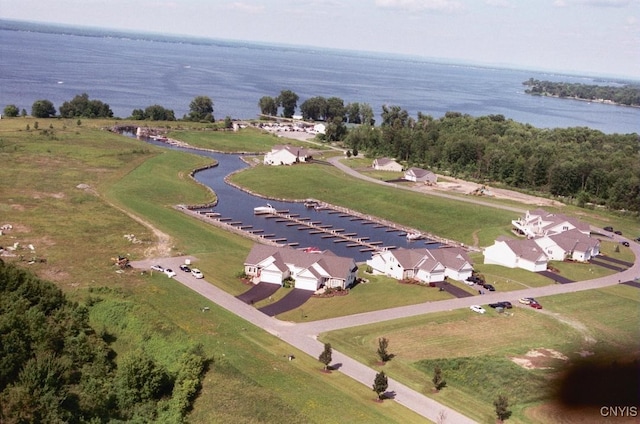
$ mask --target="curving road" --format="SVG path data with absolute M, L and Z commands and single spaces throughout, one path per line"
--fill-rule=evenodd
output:
M 281 339 L 296 348 L 314 357 L 318 357 L 325 346 L 316 339 L 320 333 L 345 328 L 424 314 L 468 307 L 479 302 L 477 297 L 461 298 L 412 305 L 299 324 L 281 321 L 263 314 L 254 307 L 243 302 L 233 296 L 202 279 L 196 279 L 187 273 L 177 271 L 176 280 L 211 301 Z M 596 279 L 566 284 L 560 284 L 509 292 L 493 293 L 482 296 L 482 304 L 506 300 L 516 303 L 519 297 L 539 297 L 601 288 L 640 278 L 640 261 L 636 260 L 631 268 L 617 274 Z M 475 422 L 458 412 L 435 401 L 393 379 L 389 379 L 389 389 L 395 392 L 395 401 L 436 423 L 442 413 L 446 414 L 447 422 L 464 424 Z M 342 364 L 339 371 L 368 387 L 372 384 L 377 371 L 354 360 L 338 351 L 333 350 L 333 362 Z M 194 257 L 173 257 L 132 262 L 134 268 L 149 269 L 151 265 L 158 264 L 175 270 L 187 259 L 195 261 Z M 640 244 L 630 241 L 630 246 L 636 257 L 640 257 Z M 627 239 L 614 235 L 614 241 L 622 241 Z

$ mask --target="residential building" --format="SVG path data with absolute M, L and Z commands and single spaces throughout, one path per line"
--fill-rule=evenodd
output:
M 577 229 L 584 234 L 590 235 L 590 228 L 588 224 L 571 217 L 568 217 L 562 214 L 555 214 L 547 212 L 541 209 L 537 209 L 532 211 L 527 211 L 524 216 L 512 221 L 512 224 L 516 232 L 529 238 L 539 237 L 547 235 L 551 235 L 574 229 Z
M 295 281 L 294 287 L 299 289 L 316 291 L 322 287 L 346 289 L 353 285 L 356 278 L 357 266 L 354 259 L 337 256 L 330 251 L 318 252 L 307 252 L 286 247 L 271 246 L 259 244 L 255 244 L 244 262 L 245 274 L 252 277 L 254 283 L 262 282 L 282 285 L 285 279 L 291 278 Z
M 390 171 L 397 172 L 401 172 L 403 168 L 401 164 L 394 160 L 389 158 L 378 158 L 373 161 L 372 167 L 376 170 Z
M 374 273 L 384 274 L 398 280 L 411 279 L 415 279 L 427 283 L 444 281 L 445 275 L 445 267 L 431 254 L 429 249 L 412 249 L 398 248 L 398 249 L 378 251 L 372 254 L 372 258 L 366 262 L 373 269 Z
M 289 165 L 300 162 L 306 162 L 311 155 L 309 150 L 301 147 L 286 145 L 277 145 L 272 148 L 271 152 L 267 153 L 264 158 L 264 165 Z
M 600 254 L 600 241 L 585 234 L 576 228 L 561 233 L 540 237 L 533 240 L 539 245 L 550 260 L 562 261 L 567 259 L 582 262 L 587 262 L 592 258 Z
M 431 171 L 416 167 L 412 167 L 405 171 L 404 178 L 409 181 L 418 182 L 423 182 L 427 184 L 433 184 L 437 183 L 437 176 Z
M 439 262 L 445 267 L 445 277 L 459 281 L 464 281 L 473 274 L 473 265 L 466 251 L 459 247 L 442 247 L 437 249 L 429 249 L 428 252 Z
M 495 240 L 494 245 L 485 248 L 483 252 L 485 264 L 494 264 L 504 266 L 510 268 L 520 268 L 535 272 L 547 270 L 548 258 L 541 247 L 533 240 L 529 239 L 511 239 L 502 236 Z

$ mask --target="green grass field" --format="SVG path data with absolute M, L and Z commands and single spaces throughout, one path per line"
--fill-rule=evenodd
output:
M 37 250 L 20 249 L 24 266 L 57 283 L 74 301 L 91 301 L 91 321 L 97 331 L 107 331 L 119 356 L 141 345 L 170 370 L 182 351 L 200 345 L 212 362 L 189 420 L 195 423 L 234 422 L 244 423 L 325 422 L 400 423 L 425 422 L 395 402 L 374 403 L 372 390 L 338 373 L 322 374 L 320 363 L 221 309 L 166 277 L 116 272 L 111 259 L 119 254 L 141 259 L 157 242 L 151 230 L 131 216 L 152 224 L 170 237 L 170 253 L 195 255 L 208 280 L 234 295 L 247 289 L 237 278 L 252 242 L 185 216 L 173 208 L 174 204 L 208 202 L 215 195 L 187 177 L 190 170 L 209 162 L 203 157 L 167 150 L 101 130 L 115 121 L 70 120 L 21 118 L 0 120 L 0 179 L 0 224 L 11 223 L 15 229 L 0 238 L 1 245 L 32 243 Z M 322 335 L 337 349 L 375 367 L 377 337 L 388 337 L 395 358 L 383 368 L 393 377 L 482 422 L 493 422 L 491 399 L 497 387 L 514 386 L 513 382 L 529 375 L 534 385 L 555 371 L 516 369 L 508 358 L 541 347 L 556 349 L 571 357 L 581 348 L 608 355 L 630 351 L 638 339 L 639 289 L 617 285 L 610 288 L 541 299 L 551 316 L 524 308 L 507 317 L 490 310 L 484 317 L 463 309 Z M 482 245 L 490 244 L 494 236 L 508 233 L 512 213 L 397 193 L 347 178 L 331 167 L 315 165 L 294 167 L 260 167 L 238 174 L 235 181 L 267 194 L 295 198 L 315 197 L 471 244 L 475 231 Z M 358 285 L 349 296 L 312 300 L 302 308 L 279 317 L 291 321 L 318 319 L 357 312 L 449 297 L 431 288 L 398 284 L 383 277 L 366 276 L 371 282 Z M 499 291 L 545 284 L 522 271 L 478 265 L 489 281 L 495 275 Z M 517 397 L 511 422 L 556 422 L 538 410 L 533 421 L 531 410 L 543 404 L 538 398 Z M 430 393 L 430 370 L 437 362 L 450 374 L 449 387 L 437 394 Z M 630 229 L 636 224 L 600 212 L 588 219 Z M 615 244 L 603 244 L 604 253 L 627 260 L 634 259 L 627 248 L 615 253 Z M 476 383 L 496 374 L 483 394 Z M 26 264 L 32 255 L 47 259 L 47 263 Z M 211 145 L 233 145 L 232 140 L 210 140 Z M 132 233 L 141 243 L 130 243 L 123 235 Z M 296 361 L 286 361 L 283 355 L 296 354 Z M 227 133 L 211 132 L 211 137 L 227 137 Z M 209 313 L 200 312 L 203 305 L 211 308 Z M 587 337 L 596 341 L 585 345 Z M 21 260 L 19 256 L 3 260 Z
M 35 244 L 37 256 L 48 258 L 47 263 L 30 265 L 38 274 L 57 283 L 74 301 L 91 301 L 90 316 L 93 327 L 108 334 L 114 348 L 121 357 L 141 345 L 170 370 L 181 353 L 193 346 L 201 346 L 206 355 L 213 360 L 190 418 L 195 423 L 228 422 L 343 422 L 346 415 L 354 422 L 423 422 L 422 418 L 394 402 L 374 404 L 375 393 L 339 373 L 323 374 L 318 359 L 308 357 L 275 338 L 202 299 L 199 295 L 160 275 L 144 276 L 137 272 L 116 273 L 110 258 L 122 253 L 139 259 L 154 241 L 152 233 L 114 205 L 144 219 L 172 237 L 171 251 L 176 254 L 187 252 L 198 256 L 209 279 L 230 291 L 247 289 L 235 278 L 251 245 L 248 241 L 189 218 L 172 208 L 175 203 L 209 201 L 213 195 L 186 176 L 190 169 L 203 164 L 204 159 L 197 156 L 159 149 L 141 142 L 75 123 L 52 120 L 55 131 L 54 138 L 35 130 L 25 131 L 27 121 L 33 129 L 34 119 L 0 121 L 0 158 L 7 166 L 0 168 L 0 177 L 8 183 L 0 193 L 1 219 L 15 228 L 1 239 Z M 124 238 L 123 234 L 133 234 L 143 243 L 133 244 Z M 298 359 L 289 363 L 283 355 L 294 353 Z M 200 308 L 210 306 L 210 313 L 203 314 Z M 77 189 L 78 184 L 87 184 L 89 188 Z
M 492 401 L 499 394 L 505 394 L 512 400 L 514 414 L 509 422 L 531 422 L 528 409 L 549 402 L 555 378 L 571 359 L 577 359 L 579 351 L 588 351 L 612 360 L 627 361 L 637 356 L 637 341 L 640 337 L 640 289 L 626 286 L 613 286 L 605 289 L 541 298 L 549 314 L 542 314 L 527 308 L 515 308 L 508 314 L 500 314 L 489 308 L 485 315 L 479 315 L 466 309 L 432 314 L 336 331 L 321 335 L 321 341 L 331 343 L 334 348 L 373 367 L 377 365 L 376 349 L 379 338 L 384 337 L 389 340 L 389 352 L 396 356 L 383 367 L 386 373 L 419 391 L 457 409 L 480 422 L 493 422 Z M 565 355 L 568 359 L 547 359 L 542 366 L 550 368 L 526 369 L 514 363 L 510 358 L 521 357 L 533 349 L 552 349 Z M 447 387 L 434 395 L 430 381 L 436 364 L 442 368 Z M 547 415 L 542 422 L 563 422 Z

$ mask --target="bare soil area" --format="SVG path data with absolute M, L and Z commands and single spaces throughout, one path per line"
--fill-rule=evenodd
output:
M 515 191 L 505 189 L 495 188 L 489 186 L 450 177 L 438 175 L 439 180 L 435 185 L 417 184 L 414 186 L 425 192 L 431 190 L 470 195 L 475 195 L 481 198 L 484 197 L 512 200 L 517 202 L 539 206 L 549 206 L 562 207 L 563 203 L 553 200 L 529 195 Z

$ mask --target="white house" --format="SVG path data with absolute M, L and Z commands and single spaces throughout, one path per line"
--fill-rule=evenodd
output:
M 562 214 L 552 214 L 541 209 L 537 209 L 532 211 L 527 211 L 524 216 L 512 221 L 512 224 L 516 232 L 529 238 L 539 237 L 547 235 L 558 234 L 562 232 L 577 229 L 585 235 L 590 235 L 590 228 L 588 224 L 571 217 L 568 217 Z
M 282 285 L 284 280 L 290 277 L 295 281 L 294 286 L 299 289 L 316 291 L 322 287 L 339 288 L 346 289 L 355 283 L 357 267 L 354 259 L 337 256 L 330 251 L 326 251 L 318 253 L 306 252 L 285 247 L 270 246 L 255 244 L 246 259 L 244 265 L 245 273 L 253 278 L 254 283 L 263 282 Z
M 306 162 L 309 157 L 311 156 L 309 150 L 304 148 L 288 145 L 275 145 L 270 152 L 265 155 L 264 160 L 264 165 L 289 165 L 300 162 Z
M 397 172 L 401 172 L 403 168 L 401 164 L 392 159 L 388 158 L 378 158 L 373 161 L 372 167 L 376 170 L 392 171 Z
M 458 247 L 443 247 L 436 249 L 429 249 L 429 253 L 439 262 L 445 267 L 445 277 L 460 281 L 464 281 L 473 274 L 473 266 L 465 250 Z
M 404 174 L 404 178 L 409 181 L 418 182 L 423 182 L 427 184 L 435 184 L 437 181 L 437 176 L 431 171 L 415 167 L 409 168 Z
M 313 126 L 314 133 L 315 132 L 319 134 L 325 134 L 326 132 L 326 125 L 321 123 L 318 123 Z
M 547 270 L 548 258 L 541 247 L 533 240 L 527 239 L 509 239 L 505 237 L 500 237 L 493 243 L 495 244 L 484 249 L 484 264 L 494 264 L 504 266 L 510 268 L 520 268 L 534 272 Z
M 592 258 L 600 254 L 599 248 L 600 246 L 600 241 L 585 234 L 576 228 L 561 233 L 540 237 L 533 240 L 539 245 L 550 260 L 554 260 L 561 261 L 567 259 L 582 262 L 587 262 Z
M 433 256 L 428 249 L 410 249 L 401 248 L 393 250 L 386 250 L 377 252 L 373 254 L 371 259 L 366 262 L 372 268 L 375 273 L 383 274 L 399 280 L 408 279 L 415 279 L 426 283 L 443 281 L 445 276 L 445 267 L 437 260 Z

